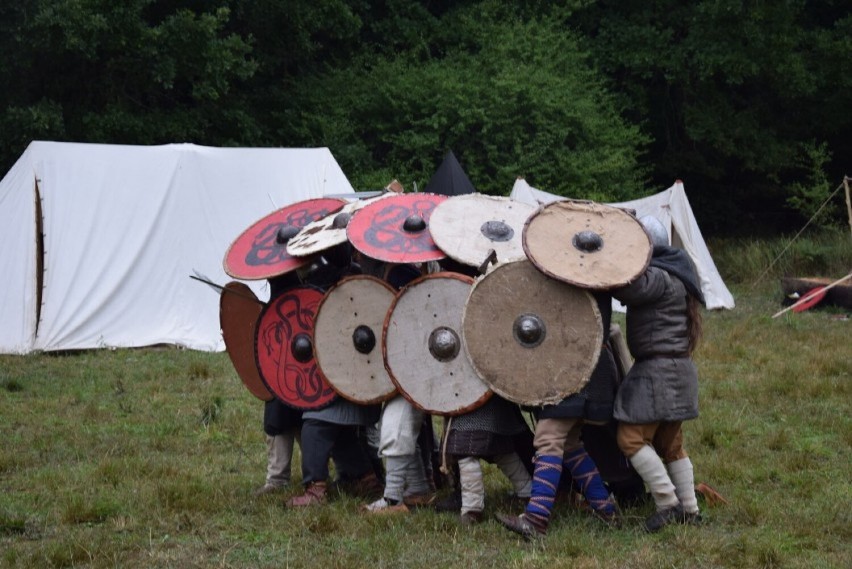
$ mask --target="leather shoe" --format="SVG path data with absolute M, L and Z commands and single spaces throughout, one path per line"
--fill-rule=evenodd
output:
M 532 540 L 537 539 L 545 535 L 546 531 L 537 527 L 522 514 L 517 516 L 513 516 L 497 513 L 496 518 L 501 524 L 509 530 L 519 534 L 527 540 Z
M 682 505 L 679 503 L 674 506 L 661 510 L 657 511 L 646 519 L 644 523 L 645 530 L 649 533 L 655 533 L 659 531 L 667 525 L 674 523 L 682 523 L 684 519 L 684 511 Z

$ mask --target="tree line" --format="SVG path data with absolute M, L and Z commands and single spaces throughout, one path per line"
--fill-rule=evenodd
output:
M 518 175 L 540 189 L 567 196 L 607 201 L 628 200 L 667 187 L 682 178 L 702 228 L 723 233 L 790 230 L 809 217 L 839 183 L 852 148 L 847 135 L 852 119 L 852 60 L 848 40 L 852 32 L 852 15 L 840 0 L 767 2 L 722 0 L 523 0 L 511 3 L 488 0 L 21 0 L 0 5 L 0 166 L 4 173 L 33 139 L 128 144 L 187 142 L 215 146 L 329 147 L 356 189 L 376 189 L 396 177 L 409 189 L 424 186 L 446 152 L 452 149 L 479 192 L 506 195 Z M 823 224 L 843 222 L 842 199 L 821 218 Z

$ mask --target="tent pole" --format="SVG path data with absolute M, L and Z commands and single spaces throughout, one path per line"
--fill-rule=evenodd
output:
M 848 176 L 844 176 L 843 182 L 845 189 L 845 195 L 848 215 L 850 228 L 850 232 L 852 233 L 852 200 L 850 197 L 850 189 L 849 182 L 850 178 Z

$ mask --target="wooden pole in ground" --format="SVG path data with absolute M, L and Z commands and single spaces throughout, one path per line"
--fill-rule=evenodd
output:
M 823 293 L 846 280 L 852 278 L 852 271 L 850 273 L 834 282 L 824 287 L 821 287 L 806 295 L 790 306 L 789 306 L 773 315 L 772 318 L 775 318 L 801 304 L 809 300 L 819 294 Z
M 850 232 L 852 232 L 852 198 L 850 198 L 850 189 L 849 182 L 850 178 L 848 176 L 844 176 L 843 185 L 844 183 L 846 202 L 850 228 Z

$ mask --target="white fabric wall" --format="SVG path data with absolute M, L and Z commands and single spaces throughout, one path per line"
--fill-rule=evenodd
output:
M 723 281 L 715 265 L 696 221 L 681 181 L 676 181 L 672 187 L 659 193 L 632 201 L 607 204 L 636 210 L 638 217 L 652 215 L 658 218 L 667 229 L 673 245 L 684 249 L 695 264 L 708 309 L 734 308 L 735 304 L 733 297 Z M 519 201 L 536 205 L 542 205 L 565 198 L 533 188 L 522 179 L 517 179 L 510 196 Z M 614 307 L 623 311 L 623 306 L 615 301 Z
M 0 182 L 0 280 L 0 351 L 7 353 L 21 353 L 29 351 L 34 339 L 36 326 L 36 278 L 35 172 L 23 156 Z M 24 186 L 29 191 L 19 191 Z
M 0 200 L 12 200 L 14 207 L 23 212 L 34 191 L 33 178 L 38 178 L 43 201 L 45 264 L 42 313 L 35 338 L 28 337 L 27 321 L 34 312 L 27 301 L 34 278 L 34 248 L 21 245 L 34 240 L 32 224 L 16 221 L 13 228 L 3 226 L 3 247 L 0 268 L 10 267 L 15 290 L 0 296 L 3 330 L 0 334 L 0 352 L 142 346 L 165 343 L 201 350 L 224 350 L 218 319 L 219 296 L 207 286 L 188 277 L 196 270 L 222 285 L 231 280 L 221 266 L 229 244 L 255 221 L 290 203 L 329 194 L 354 191 L 328 149 L 276 149 L 212 148 L 185 144 L 146 147 L 43 142 L 33 142 L 0 187 Z M 269 298 L 265 281 L 249 283 L 261 299 Z M 6 318 L 18 329 L 7 333 Z M 17 168 L 31 173 L 29 178 L 16 172 Z M 7 247 L 7 234 L 16 245 Z

